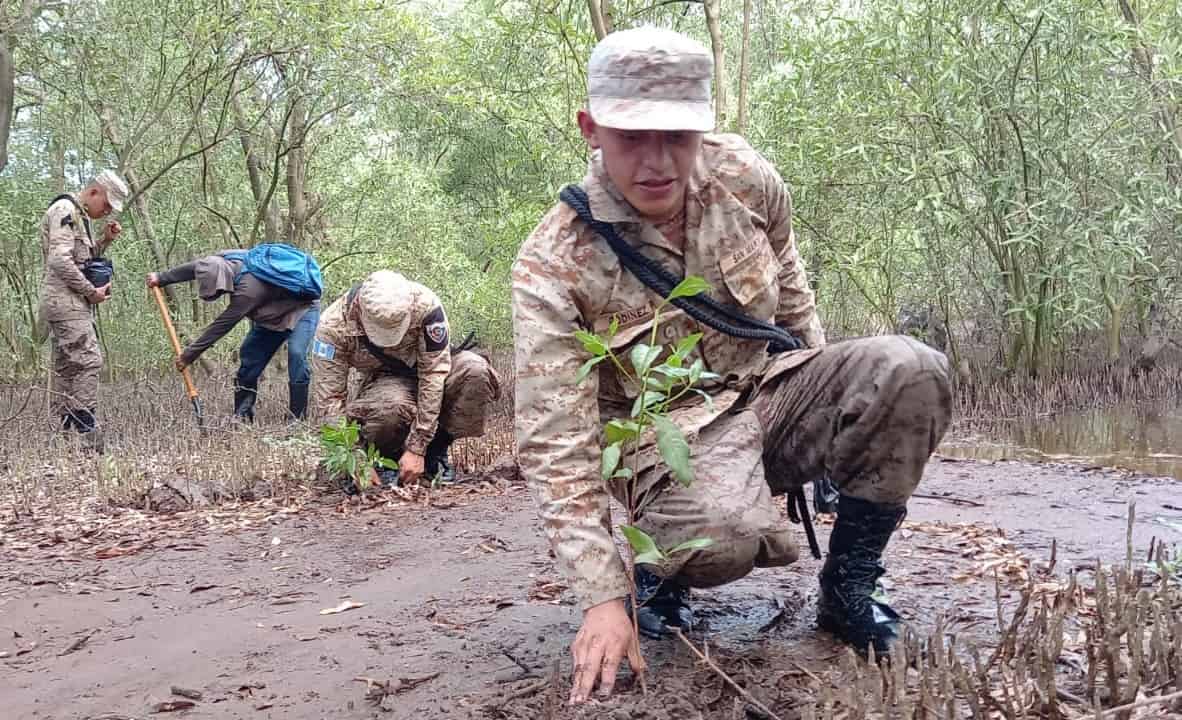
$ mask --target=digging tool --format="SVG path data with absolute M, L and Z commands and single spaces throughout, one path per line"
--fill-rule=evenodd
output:
M 177 358 L 181 357 L 182 349 L 166 303 L 160 287 L 156 286 L 152 288 L 154 296 Z M 198 426 L 204 434 L 203 412 L 197 390 L 187 366 L 181 372 L 188 396 L 193 406 Z

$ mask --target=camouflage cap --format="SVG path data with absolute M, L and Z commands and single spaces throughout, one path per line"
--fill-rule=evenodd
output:
M 125 201 L 130 193 L 124 181 L 113 171 L 108 169 L 102 171 L 93 182 L 104 190 L 109 204 L 115 213 L 122 212 Z
M 702 44 L 682 34 L 652 26 L 611 33 L 598 43 L 591 54 L 588 66 L 588 93 L 590 114 L 595 123 L 611 128 L 627 130 L 711 131 L 715 124 L 711 100 L 713 58 Z
M 394 347 L 403 339 L 410 324 L 414 299 L 411 284 L 402 274 L 387 270 L 379 270 L 369 275 L 359 289 L 357 299 L 359 305 L 361 325 L 367 337 L 375 344 L 382 347 Z

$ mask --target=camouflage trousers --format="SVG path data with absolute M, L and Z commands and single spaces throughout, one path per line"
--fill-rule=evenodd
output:
M 48 322 L 53 360 L 52 369 L 52 404 L 55 415 L 59 417 L 75 410 L 93 410 L 97 407 L 99 378 L 103 360 L 93 319 L 88 317 L 53 321 Z
M 946 356 L 906 336 L 883 336 L 836 343 L 822 348 L 812 358 L 763 384 L 750 401 L 709 423 L 691 444 L 695 482 L 687 489 L 673 480 L 663 468 L 641 475 L 642 494 L 637 524 L 666 549 L 693 538 L 713 538 L 713 545 L 678 558 L 661 573 L 675 574 L 690 587 L 711 587 L 739 579 L 755 568 L 789 565 L 799 557 L 795 534 L 772 501 L 772 496 L 795 490 L 826 472 L 842 494 L 884 505 L 903 506 L 917 487 L 927 460 L 947 429 L 951 416 L 951 389 Z
M 346 404 L 346 416 L 362 425 L 362 439 L 374 444 L 382 454 L 396 459 L 401 456 L 408 435 L 417 413 L 417 377 L 379 374 L 360 387 L 355 397 Z M 486 418 L 500 394 L 500 379 L 486 359 L 474 352 L 464 351 L 452 356 L 451 370 L 445 382 L 438 425 L 455 438 L 476 437 L 484 434 Z

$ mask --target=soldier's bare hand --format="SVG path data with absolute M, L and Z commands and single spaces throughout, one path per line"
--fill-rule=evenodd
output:
M 187 366 L 187 364 L 182 358 L 178 357 L 174 361 L 174 366 L 178 372 L 184 371 Z
M 399 468 L 399 479 L 402 484 L 415 483 L 421 478 L 425 471 L 425 457 L 406 449 L 398 462 Z
M 112 289 L 110 281 L 105 285 L 96 289 L 95 298 L 91 302 L 96 305 L 106 301 L 110 297 Z
M 146 275 L 146 285 L 150 288 L 159 286 L 159 282 L 158 273 L 153 272 Z
M 571 705 L 585 703 L 598 683 L 601 696 L 608 696 L 612 692 L 620 664 L 625 658 L 634 672 L 643 672 L 644 665 L 635 636 L 633 626 L 627 612 L 624 600 L 620 598 L 602 603 L 587 610 L 581 627 L 572 646 L 574 669 L 573 685 L 569 700 Z
M 122 226 L 118 221 L 112 220 L 108 222 L 104 231 L 108 242 L 113 241 L 122 231 Z

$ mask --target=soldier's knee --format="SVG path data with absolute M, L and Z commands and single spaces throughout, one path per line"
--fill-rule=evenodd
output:
M 692 587 L 712 587 L 729 583 L 744 577 L 757 567 L 781 567 L 795 562 L 800 555 L 790 528 L 735 528 L 736 532 L 733 537 L 715 542 L 706 548 L 696 551 L 685 563 L 678 574 L 679 578 Z

